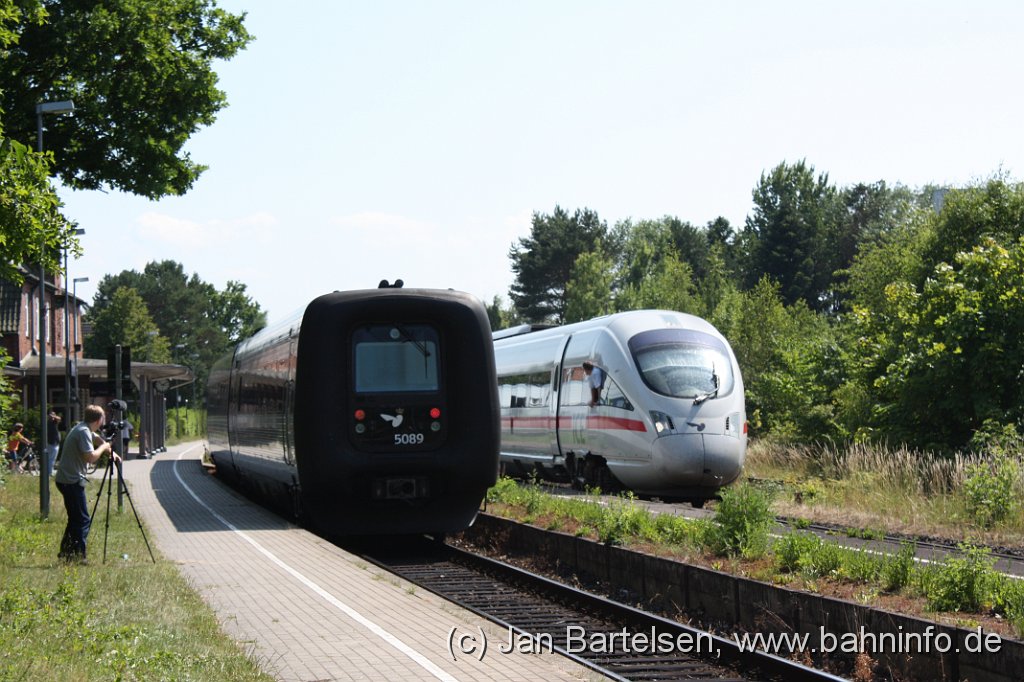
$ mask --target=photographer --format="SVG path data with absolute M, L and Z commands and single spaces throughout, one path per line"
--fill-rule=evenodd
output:
M 91 525 L 85 490 L 88 464 L 93 464 L 107 453 L 117 461 L 121 459 L 112 450 L 111 445 L 94 432 L 102 427 L 105 421 L 105 415 L 102 406 L 90 405 L 84 409 L 84 421 L 77 424 L 70 430 L 63 445 L 55 478 L 56 484 L 64 499 L 68 520 L 58 556 L 62 561 L 86 564 L 86 541 Z

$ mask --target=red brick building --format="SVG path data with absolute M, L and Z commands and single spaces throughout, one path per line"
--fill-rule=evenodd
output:
M 106 405 L 113 396 L 107 374 L 107 360 L 84 358 L 82 351 L 82 311 L 89 304 L 67 290 L 61 273 L 49 274 L 43 291 L 44 321 L 40 325 L 39 302 L 40 288 L 38 271 L 21 268 L 25 280 L 21 285 L 0 279 L 0 343 L 10 358 L 2 372 L 11 378 L 25 409 L 39 406 L 40 352 L 46 353 L 46 400 L 48 408 L 63 416 L 65 425 L 74 423 L 79 418 L 82 406 L 92 403 Z M 166 419 L 165 390 L 189 383 L 193 378 L 192 369 L 180 365 L 134 362 L 131 367 L 132 382 L 136 390 L 129 402 L 129 410 L 141 416 L 141 423 L 136 425 L 136 434 L 148 451 L 163 447 Z

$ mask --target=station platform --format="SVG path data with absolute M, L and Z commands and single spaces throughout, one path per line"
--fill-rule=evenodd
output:
M 546 651 L 501 653 L 499 649 L 508 639 L 508 631 L 368 563 L 262 508 L 216 480 L 202 466 L 203 443 L 192 443 L 174 447 L 150 460 L 127 460 L 123 469 L 135 508 L 145 524 L 150 542 L 166 559 L 173 561 L 217 614 L 223 629 L 271 675 L 284 682 L 318 682 L 332 680 L 589 680 L 605 678 L 566 658 Z M 486 654 L 480 652 L 486 637 Z

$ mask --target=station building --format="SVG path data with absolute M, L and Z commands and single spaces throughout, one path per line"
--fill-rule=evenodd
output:
M 3 374 L 12 379 L 24 409 L 39 408 L 41 354 L 45 353 L 47 407 L 63 417 L 62 429 L 79 420 L 83 406 L 94 403 L 105 406 L 115 397 L 114 383 L 109 375 L 107 359 L 85 358 L 82 349 L 83 330 L 82 314 L 88 303 L 69 292 L 61 273 L 53 273 L 42 282 L 44 307 L 42 325 L 39 312 L 40 286 L 39 273 L 20 267 L 25 280 L 20 284 L 0 279 L 0 343 L 9 357 L 9 364 L 3 367 Z M 182 365 L 132 361 L 130 368 L 132 392 L 122 396 L 128 403 L 129 411 L 140 416 L 131 449 L 142 448 L 150 452 L 164 447 L 166 423 L 166 393 L 194 381 L 194 370 Z

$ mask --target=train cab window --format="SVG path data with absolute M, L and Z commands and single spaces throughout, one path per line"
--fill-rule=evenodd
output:
M 601 394 L 600 404 L 616 408 L 627 410 L 633 410 L 633 406 L 616 383 L 610 378 L 606 376 L 605 385 Z
M 582 366 L 563 369 L 561 404 L 565 406 L 589 406 L 592 395 L 587 375 Z M 613 379 L 603 372 L 602 377 L 602 386 L 600 390 L 597 405 L 632 410 L 633 406 Z
M 353 335 L 354 357 L 354 388 L 357 393 L 422 392 L 435 392 L 439 390 L 439 362 L 438 358 L 439 336 L 434 328 L 426 325 L 376 324 L 357 328 Z
M 672 397 L 687 398 L 711 397 L 730 393 L 734 380 L 728 349 L 722 341 L 715 337 L 699 331 L 675 329 L 662 329 L 640 333 L 630 339 L 628 344 L 645 383 L 655 392 Z

